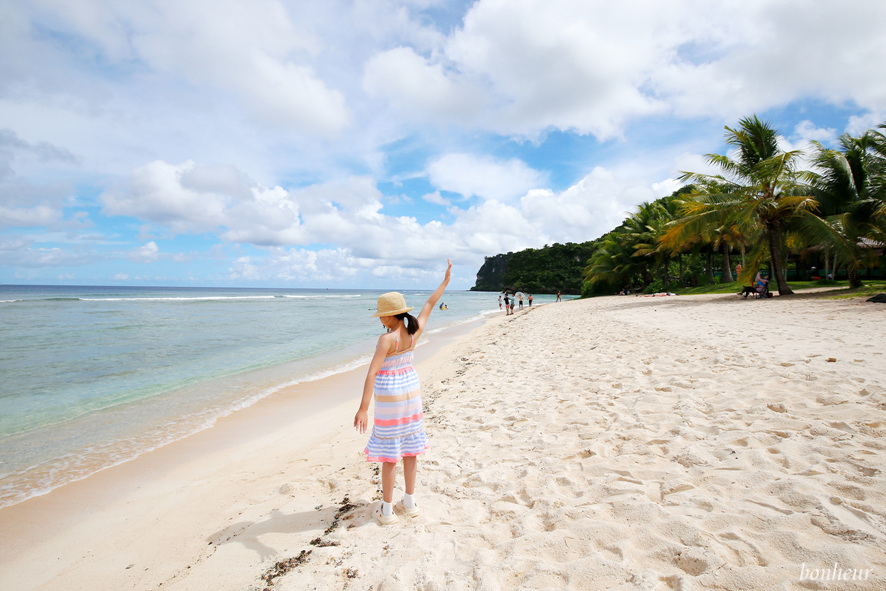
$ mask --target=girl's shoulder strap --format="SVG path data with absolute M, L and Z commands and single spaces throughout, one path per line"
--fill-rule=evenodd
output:
M 415 340 L 415 336 L 410 334 L 410 345 L 408 348 L 401 350 L 399 346 L 399 335 L 395 335 L 395 349 L 391 355 L 395 355 L 412 349 L 414 348 Z

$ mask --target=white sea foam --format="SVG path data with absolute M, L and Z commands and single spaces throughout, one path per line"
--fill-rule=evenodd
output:
M 360 294 L 343 294 L 321 295 L 284 295 L 283 298 L 300 299 L 346 299 L 359 298 L 363 296 Z
M 236 300 L 273 300 L 277 296 L 269 295 L 255 296 L 210 296 L 188 297 L 110 297 L 106 298 L 94 297 L 80 297 L 78 301 L 95 302 L 115 302 L 124 301 L 128 302 L 161 301 L 173 301 L 171 302 L 184 301 L 190 302 L 197 301 L 213 301 Z

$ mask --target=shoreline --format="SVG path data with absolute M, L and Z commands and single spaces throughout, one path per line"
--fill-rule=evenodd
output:
M 841 581 L 841 589 L 878 590 L 886 579 L 886 463 L 886 366 L 883 362 L 886 320 L 878 304 L 808 298 L 751 300 L 721 295 L 665 298 L 598 298 L 534 307 L 509 317 L 495 315 L 418 359 L 431 449 L 420 459 L 417 499 L 423 515 L 381 528 L 369 516 L 379 494 L 378 475 L 362 453 L 366 438 L 350 426 L 364 374 L 324 384 L 324 410 L 301 422 L 298 397 L 280 399 L 219 426 L 223 429 L 130 465 L 132 481 L 104 476 L 76 494 L 45 495 L 14 516 L 0 509 L 0 534 L 6 540 L 0 578 L 14 589 L 256 590 L 337 589 L 520 589 L 524 588 L 667 589 L 810 588 L 800 566 L 871 570 L 867 581 Z M 398 473 L 395 502 L 402 496 L 402 473 Z
M 77 538 L 100 539 L 102 528 L 123 535 L 118 525 L 129 520 L 127 505 L 167 506 L 163 512 L 152 506 L 153 522 L 165 519 L 166 511 L 176 511 L 196 529 L 201 521 L 212 521 L 205 507 L 222 507 L 238 501 L 236 491 L 199 490 L 200 483 L 217 483 L 225 480 L 223 473 L 231 466 L 238 466 L 244 480 L 249 480 L 249 467 L 255 459 L 265 470 L 260 477 L 308 462 L 315 450 L 324 448 L 327 458 L 339 457 L 343 449 L 362 451 L 369 434 L 357 435 L 350 423 L 358 405 L 369 359 L 366 363 L 322 378 L 282 387 L 272 394 L 217 420 L 212 426 L 38 495 L 0 509 L 0 536 L 4 541 L 4 559 L 0 569 L 0 579 L 18 589 L 42 588 L 29 575 L 39 577 L 46 552 L 75 564 L 87 558 L 91 551 L 78 558 L 79 548 L 56 547 L 59 538 L 72 535 Z M 418 350 L 423 361 L 416 362 L 419 370 L 433 364 L 441 352 L 492 318 L 476 319 L 432 332 Z M 293 458 L 280 455 L 270 459 L 264 456 L 277 446 L 302 455 Z M 4 574 L 11 561 L 21 564 L 23 572 Z M 125 583 L 118 581 L 122 586 L 84 586 L 90 589 L 126 589 Z M 191 549 L 196 552 L 205 544 L 196 544 Z M 165 535 L 154 542 L 162 547 Z M 190 514 L 197 506 L 201 507 L 194 516 Z
M 295 360 L 209 379 L 198 384 L 174 389 L 154 398 L 134 401 L 89 415 L 74 418 L 71 423 L 60 423 L 52 436 L 61 439 L 75 436 L 85 423 L 94 422 L 101 428 L 112 414 L 125 421 L 140 409 L 150 415 L 160 412 L 157 408 L 165 398 L 197 395 L 197 400 L 206 399 L 205 393 L 215 389 L 237 393 L 227 399 L 211 400 L 212 405 L 204 407 L 192 405 L 185 415 L 164 417 L 159 423 L 138 425 L 138 430 L 127 437 L 117 434 L 109 441 L 97 440 L 63 455 L 10 469 L 3 477 L 4 486 L 0 493 L 0 509 L 14 506 L 29 499 L 47 494 L 61 487 L 134 460 L 141 456 L 212 428 L 226 418 L 274 396 L 305 384 L 310 385 L 366 366 L 371 358 L 366 352 L 374 348 L 374 337 L 366 341 L 347 345 L 337 350 L 321 353 L 311 358 Z M 433 344 L 439 334 L 444 336 L 453 331 L 458 333 L 492 315 L 482 312 L 475 317 L 465 319 L 453 324 L 433 329 L 421 345 Z M 18 445 L 39 445 L 40 441 L 29 442 L 37 436 L 27 432 L 12 437 L 23 439 Z

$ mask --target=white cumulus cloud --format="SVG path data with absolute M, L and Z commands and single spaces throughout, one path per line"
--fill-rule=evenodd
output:
M 442 156 L 429 164 L 428 171 L 431 182 L 442 190 L 458 193 L 466 197 L 476 196 L 484 199 L 505 202 L 518 198 L 530 190 L 542 186 L 547 182 L 544 174 L 531 168 L 519 159 L 501 160 L 489 156 L 463 153 L 455 153 Z

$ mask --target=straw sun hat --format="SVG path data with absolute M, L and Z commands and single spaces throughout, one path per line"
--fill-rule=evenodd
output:
M 398 292 L 389 292 L 378 297 L 377 304 L 377 312 L 372 317 L 391 316 L 411 311 L 414 307 L 407 307 L 404 296 Z

